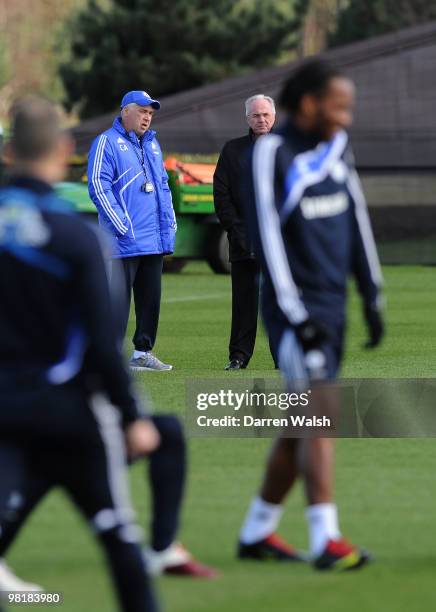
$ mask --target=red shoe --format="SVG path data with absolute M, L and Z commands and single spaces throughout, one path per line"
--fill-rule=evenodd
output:
M 189 552 L 179 543 L 173 543 L 168 548 L 163 551 L 157 552 L 149 548 L 144 551 L 147 564 L 148 572 L 152 575 L 166 574 L 211 579 L 219 576 L 219 572 L 215 569 L 202 564 L 195 560 Z
M 283 562 L 301 562 L 307 560 L 305 556 L 283 540 L 279 535 L 274 533 L 263 539 L 252 544 L 245 544 L 239 541 L 237 556 L 241 559 L 246 559 L 267 560 L 272 559 Z
M 181 564 L 165 568 L 164 571 L 165 574 L 173 575 L 186 576 L 197 578 L 202 578 L 211 579 L 215 578 L 219 576 L 219 572 L 213 568 L 200 563 L 192 558 L 191 560 Z
M 372 560 L 371 556 L 368 552 L 349 543 L 344 539 L 338 540 L 329 540 L 322 554 L 314 560 L 313 564 L 316 569 L 323 570 L 329 570 L 342 571 L 360 568 Z

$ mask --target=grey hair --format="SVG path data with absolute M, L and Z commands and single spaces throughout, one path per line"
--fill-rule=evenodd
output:
M 138 106 L 137 104 L 132 102 L 133 103 L 130 103 L 121 108 L 121 114 L 123 114 L 123 111 L 126 109 L 131 109 Z
M 267 96 L 263 94 L 257 94 L 250 97 L 245 101 L 245 105 L 246 115 L 248 117 L 250 113 L 250 109 L 251 105 L 254 101 L 263 99 L 269 102 L 272 108 L 272 111 L 274 115 L 276 113 L 274 99 L 269 96 Z

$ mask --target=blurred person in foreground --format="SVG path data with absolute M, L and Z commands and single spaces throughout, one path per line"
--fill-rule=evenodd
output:
M 365 201 L 354 165 L 346 131 L 352 123 L 355 85 L 345 75 L 324 61 L 314 59 L 305 63 L 292 74 L 282 90 L 280 101 L 289 118 L 278 134 L 265 136 L 255 144 L 252 159 L 252 207 L 247 213 L 265 279 L 262 304 L 263 316 L 289 391 L 296 390 L 301 383 L 311 388 L 314 405 L 330 414 L 339 406 L 337 396 L 329 384 L 337 377 L 343 353 L 347 277 L 354 273 L 363 302 L 363 310 L 369 333 L 367 348 L 377 347 L 383 335 L 380 292 L 382 278 Z M 238 553 L 240 558 L 265 559 L 274 558 L 281 561 L 300 561 L 304 557 L 275 534 L 282 513 L 284 500 L 298 478 L 303 479 L 307 501 L 306 516 L 309 530 L 310 558 L 316 568 L 325 570 L 358 568 L 370 559 L 367 553 L 342 538 L 333 496 L 333 478 L 334 442 L 331 438 L 282 438 L 276 439 L 272 448 L 260 492 L 252 502 L 241 531 Z
M 218 159 L 213 181 L 215 210 L 219 220 L 228 235 L 229 247 L 229 257 L 231 264 L 232 296 L 232 317 L 229 347 L 229 362 L 224 369 L 232 371 L 246 368 L 253 354 L 257 328 L 259 297 L 259 287 L 258 283 L 259 267 L 248 238 L 241 189 L 243 174 L 247 171 L 246 160 L 249 150 L 258 139 L 272 130 L 276 114 L 274 100 L 268 96 L 257 94 L 245 100 L 245 112 L 249 130 L 247 135 L 226 142 Z
M 3 541 L 9 523 L 23 522 L 20 509 L 26 501 L 26 491 L 34 481 L 45 480 L 47 492 L 53 486 L 63 487 L 86 518 L 104 550 L 113 578 L 121 609 L 127 612 L 155 612 L 158 608 L 146 570 L 140 543 L 140 533 L 135 523 L 126 476 L 126 449 L 131 458 L 151 452 L 158 446 L 159 436 L 152 422 L 140 412 L 114 338 L 106 331 L 113 326 L 109 292 L 101 249 L 96 233 L 76 216 L 65 210 L 65 205 L 55 195 L 52 185 L 63 179 L 72 149 L 72 142 L 60 129 L 56 111 L 48 101 L 30 95 L 17 101 L 11 110 L 12 137 L 6 152 L 14 173 L 9 184 L 0 191 L 0 556 L 4 555 L 12 540 Z M 3 564 L 0 573 L 2 591 L 15 590 L 14 577 Z M 37 587 L 23 584 L 20 590 Z
M 176 222 L 171 193 L 160 147 L 154 130 L 150 128 L 154 113 L 160 109 L 160 102 L 153 99 L 146 91 L 130 91 L 122 97 L 120 115 L 116 117 L 111 127 L 96 138 L 89 153 L 88 172 L 89 195 L 97 208 L 101 228 L 115 239 L 111 260 L 120 260 L 111 275 L 111 282 L 122 288 L 123 306 L 120 321 L 124 337 L 129 319 L 131 295 L 133 289 L 136 320 L 136 328 L 133 338 L 134 350 L 129 365 L 132 370 L 161 372 L 172 370 L 172 365 L 161 362 L 152 352 L 156 339 L 160 310 L 163 255 L 173 253 L 176 230 Z M 106 333 L 115 333 L 109 328 Z
M 157 432 L 159 441 L 155 448 L 147 454 L 148 476 L 151 490 L 152 512 L 150 531 L 150 543 L 143 551 L 149 574 L 156 575 L 163 573 L 188 577 L 213 578 L 217 576 L 217 572 L 212 568 L 198 562 L 176 539 L 179 528 L 187 470 L 186 447 L 182 426 L 177 418 L 168 414 L 154 414 L 146 417 Z M 23 590 L 36 586 L 27 584 L 14 575 L 1 558 L 1 549 L 5 550 L 14 539 L 27 516 L 32 512 L 51 486 L 51 481 L 45 473 L 40 472 L 27 483 L 26 492 L 19 509 L 15 514 L 15 519 L 3 524 L 0 552 L 0 591 L 3 583 L 8 584 L 10 590 Z M 111 294 L 112 316 L 102 319 L 104 325 L 111 324 L 114 329 L 111 340 L 105 339 L 108 344 L 115 342 L 121 345 L 124 331 L 119 324 L 114 324 L 113 318 L 119 322 L 120 308 L 122 318 L 124 305 L 123 300 L 124 290 L 121 286 L 121 301 L 118 296 L 116 283 L 113 283 Z M 11 187 L 23 180 L 20 176 L 15 176 L 11 182 Z M 107 308 L 109 303 L 105 302 L 94 307 Z M 112 269 L 116 268 L 117 262 L 112 262 Z M 54 194 L 50 191 L 51 199 L 54 200 Z M 19 168 L 15 167 L 15 173 L 19 172 Z

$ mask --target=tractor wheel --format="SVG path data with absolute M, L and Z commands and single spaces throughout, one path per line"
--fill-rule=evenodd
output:
M 206 259 L 211 268 L 215 273 L 222 274 L 229 274 L 231 269 L 231 265 L 229 261 L 229 246 L 226 232 L 218 225 L 213 225 L 209 234 L 206 255 Z
M 183 258 L 171 257 L 165 257 L 163 263 L 163 273 L 178 273 L 186 266 L 187 260 Z

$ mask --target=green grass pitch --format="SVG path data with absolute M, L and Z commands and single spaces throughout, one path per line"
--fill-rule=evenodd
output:
M 336 492 L 342 530 L 349 538 L 373 551 L 377 562 L 360 572 L 337 575 L 316 574 L 310 567 L 236 562 L 234 553 L 237 534 L 248 503 L 258 484 L 269 441 L 252 439 L 194 439 L 190 441 L 190 473 L 180 539 L 202 560 L 218 567 L 223 574 L 218 580 L 205 582 L 163 577 L 157 581 L 164 609 L 170 612 L 379 612 L 420 612 L 436 609 L 436 447 L 433 439 L 409 440 L 340 440 L 337 444 Z M 184 412 L 184 382 L 187 377 L 224 377 L 222 369 L 226 362 L 230 313 L 230 278 L 212 274 L 204 263 L 191 263 L 180 275 L 165 275 L 160 329 L 156 353 L 176 367 L 172 373 L 146 373 L 134 375 L 139 390 L 149 392 L 158 411 Z M 49 590 L 64 592 L 63 612 L 112 612 L 117 609 L 100 553 L 82 521 L 61 492 L 54 492 L 46 499 L 23 530 L 8 559 L 19 575 L 44 585 Z M 362 350 L 365 334 L 357 296 L 351 292 L 349 332 L 343 375 L 353 377 L 433 377 L 436 369 L 436 271 L 428 267 L 385 267 L 388 336 L 381 349 L 371 352 Z M 280 533 L 297 546 L 306 547 L 307 537 L 301 488 L 296 490 L 288 499 Z M 144 461 L 131 469 L 133 493 L 140 521 L 146 528 L 149 517 Z M 254 357 L 248 370 L 228 376 L 274 376 L 264 335 L 260 331 Z

